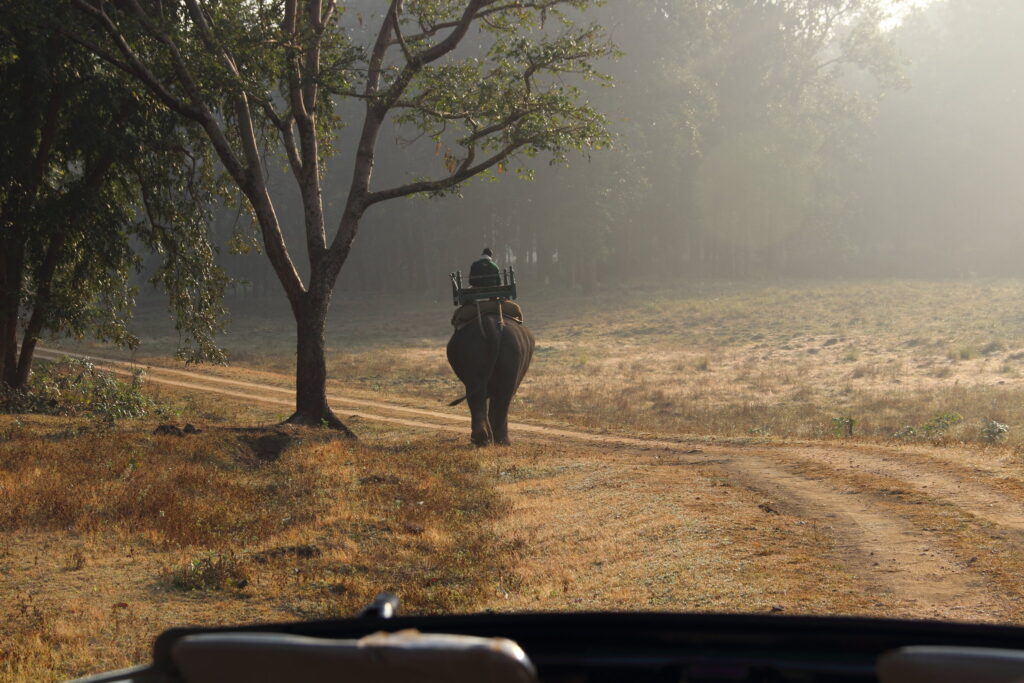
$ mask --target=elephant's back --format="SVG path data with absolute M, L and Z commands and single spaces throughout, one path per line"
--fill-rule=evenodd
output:
M 497 314 L 489 314 L 483 316 L 478 320 L 454 330 L 447 345 L 447 355 L 450 363 L 469 354 L 477 354 L 483 349 L 489 349 L 492 353 L 496 350 L 501 356 L 514 356 L 517 363 L 524 362 L 528 366 L 536 343 L 532 332 L 526 324 L 506 318 L 504 324 L 500 324 Z

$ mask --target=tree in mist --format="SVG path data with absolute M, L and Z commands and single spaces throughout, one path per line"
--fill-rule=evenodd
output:
M 872 145 L 865 150 L 863 172 L 853 177 L 866 209 L 853 234 L 865 255 L 864 264 L 877 272 L 932 276 L 997 275 L 1022 275 L 1021 255 L 1024 250 L 1024 131 L 1020 114 L 1024 107 L 1024 90 L 1021 86 L 1020 66 L 1024 60 L 1024 4 L 1011 0 L 949 0 L 933 3 L 910 17 L 893 33 L 909 61 L 910 89 L 886 99 L 881 107 Z
M 45 333 L 88 335 L 128 346 L 135 342 L 126 325 L 136 295 L 130 279 L 140 269 L 144 252 L 160 254 L 151 280 L 167 291 L 183 342 L 182 353 L 192 358 L 219 359 L 221 355 L 212 338 L 220 327 L 225 276 L 216 265 L 207 234 L 204 208 L 212 185 L 204 177 L 191 140 L 178 121 L 153 109 L 118 71 L 67 40 L 61 32 L 80 19 L 65 8 L 45 8 L 24 0 L 0 3 L 0 135 L 5 141 L 0 148 L 0 382 L 10 387 L 23 387 L 28 378 L 37 341 Z
M 324 327 L 333 289 L 367 209 L 388 200 L 420 194 L 440 196 L 452 192 L 471 177 L 508 167 L 518 157 L 546 153 L 559 161 L 572 149 L 603 146 L 608 140 L 603 119 L 565 79 L 599 78 L 591 62 L 614 52 L 599 26 L 574 22 L 592 0 L 392 0 L 381 14 L 381 3 L 338 3 L 333 0 L 292 0 L 241 2 L 126 0 L 111 3 L 100 0 L 72 0 L 73 4 L 95 20 L 96 32 L 79 38 L 110 63 L 136 78 L 159 104 L 202 129 L 228 178 L 243 196 L 260 231 L 263 248 L 288 299 L 297 325 L 296 409 L 291 422 L 345 428 L 327 405 Z M 384 130 L 421 136 L 436 152 L 436 163 L 386 187 L 374 188 L 371 183 L 380 139 Z M 304 246 L 309 265 L 304 279 L 288 244 L 265 171 L 277 153 L 283 155 L 301 195 Z M 323 200 L 326 161 L 340 151 L 350 152 L 344 161 L 351 178 L 334 230 L 328 227 Z M 353 100 L 361 104 L 361 124 L 352 149 L 336 149 L 336 133 L 350 120 Z
M 899 86 L 900 60 L 891 35 L 883 29 L 886 3 L 881 0 L 650 0 L 634 3 L 608 3 L 594 13 L 609 28 L 626 57 L 608 66 L 617 87 L 586 92 L 595 107 L 608 115 L 616 150 L 567 167 L 536 169 L 538 182 L 513 187 L 480 185 L 467 189 L 463 202 L 398 208 L 419 213 L 442 230 L 448 245 L 488 241 L 520 270 L 525 291 L 545 285 L 586 290 L 632 279 L 668 280 L 683 277 L 755 277 L 767 275 L 832 274 L 852 263 L 861 208 L 856 191 L 859 165 L 871 139 L 874 111 L 881 96 Z M 401 267 L 399 278 L 381 278 L 374 273 L 395 257 L 393 244 L 419 244 L 423 234 L 404 226 L 392 208 L 371 218 L 380 229 L 364 237 L 346 283 L 372 291 L 421 290 L 426 285 L 443 294 L 441 277 L 426 283 L 418 269 Z M 440 276 L 472 252 L 453 254 L 424 243 L 416 264 Z
M 899 59 L 891 40 L 883 33 L 884 3 L 874 0 L 758 0 L 711 7 L 700 54 L 689 70 L 688 88 L 706 98 L 693 125 L 699 132 L 688 174 L 699 257 L 711 256 L 711 274 L 742 276 L 758 270 L 786 271 L 796 255 L 810 246 L 816 259 L 835 257 L 833 243 L 848 217 L 852 197 L 849 179 L 836 177 L 856 158 L 880 93 L 899 82 Z

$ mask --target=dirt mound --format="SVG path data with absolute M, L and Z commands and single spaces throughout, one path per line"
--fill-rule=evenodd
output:
M 240 464 L 255 466 L 276 461 L 290 448 L 298 443 L 327 442 L 343 438 L 343 433 L 327 429 L 308 428 L 294 425 L 285 424 L 279 426 L 260 428 L 251 428 L 237 427 L 224 430 L 236 442 L 235 457 Z
M 250 448 L 251 456 L 262 462 L 269 462 L 277 460 L 281 455 L 296 439 L 293 434 L 277 429 L 265 430 L 245 429 L 239 436 L 239 443 Z

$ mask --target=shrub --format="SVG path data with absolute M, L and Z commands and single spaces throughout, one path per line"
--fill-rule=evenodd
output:
M 957 424 L 963 421 L 963 416 L 955 412 L 945 412 L 934 417 L 923 425 L 920 430 L 925 437 L 936 438 L 943 436 L 948 429 Z
M 69 416 L 91 416 L 110 422 L 125 418 L 142 417 L 152 406 L 152 401 L 141 393 L 143 371 L 137 370 L 128 381 L 120 380 L 112 374 L 98 369 L 87 359 L 64 358 L 57 362 L 39 364 L 30 377 L 25 387 L 17 390 L 0 389 L 0 411 L 11 413 L 34 413 Z
M 1006 345 L 1002 342 L 998 340 L 993 340 L 980 349 L 980 353 L 985 356 L 989 356 L 1002 351 L 1006 350 Z
M 968 346 L 963 346 L 965 347 L 951 348 L 947 353 L 947 358 L 954 361 L 965 360 L 970 360 L 976 357 L 978 352 L 974 347 Z
M 245 588 L 249 582 L 248 576 L 234 556 L 217 553 L 210 553 L 204 556 L 192 559 L 187 565 L 173 572 L 171 579 L 172 586 L 182 591 L 213 590 L 239 590 Z
M 899 429 L 891 436 L 896 439 L 909 440 L 916 439 L 918 435 L 917 430 L 912 426 L 908 425 Z
M 1009 430 L 1009 426 L 994 420 L 986 419 L 981 432 L 981 439 L 990 443 L 996 443 L 1006 440 Z
M 842 417 L 832 417 L 831 422 L 833 435 L 837 437 L 846 437 L 853 436 L 853 431 L 855 423 L 854 418 L 847 416 Z

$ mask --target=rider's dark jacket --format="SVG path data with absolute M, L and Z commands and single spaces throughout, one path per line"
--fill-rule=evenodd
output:
M 491 257 L 485 255 L 476 261 L 472 263 L 469 276 L 469 284 L 474 287 L 497 286 L 501 285 L 500 269 Z

